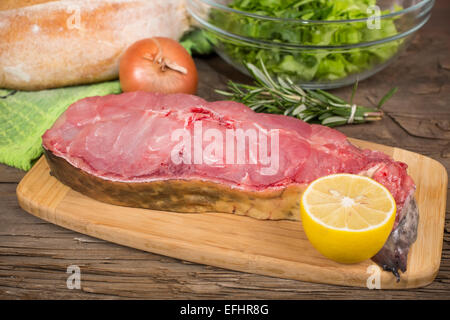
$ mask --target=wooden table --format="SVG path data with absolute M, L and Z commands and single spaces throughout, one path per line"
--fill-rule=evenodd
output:
M 447 210 L 443 249 L 440 270 L 435 281 L 427 287 L 413 290 L 375 290 L 308 283 L 237 272 L 186 262 L 117 245 L 76 233 L 48 223 L 25 212 L 18 205 L 15 192 L 17 184 L 25 173 L 19 170 L 0 165 L 0 299 L 91 299 L 114 298 L 171 299 L 309 299 L 313 298 L 332 299 L 398 299 L 409 298 L 432 299 L 450 299 L 450 191 L 447 196 Z M 450 30 L 448 20 L 450 13 L 450 1 L 437 1 L 431 20 L 419 33 L 411 45 L 393 65 L 375 76 L 359 84 L 356 103 L 371 105 L 393 86 L 399 86 L 399 92 L 385 105 L 386 117 L 377 123 L 339 127 L 348 136 L 406 149 L 426 155 L 440 161 L 450 173 Z M 250 81 L 216 56 L 196 60 L 200 75 L 199 95 L 208 99 L 221 99 L 214 91 L 217 87 L 224 90 L 227 79 Z M 68 290 L 66 286 L 68 265 L 78 265 L 81 269 L 81 289 Z M 338 95 L 346 98 L 350 97 L 351 87 L 335 90 Z

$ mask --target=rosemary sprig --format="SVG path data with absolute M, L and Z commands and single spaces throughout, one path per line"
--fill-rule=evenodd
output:
M 261 60 L 261 69 L 250 63 L 245 65 L 255 80 L 255 85 L 250 85 L 242 84 L 229 81 L 228 86 L 229 91 L 215 90 L 218 93 L 228 97 L 232 100 L 245 104 L 253 110 L 259 112 L 282 114 L 295 117 L 310 123 L 318 123 L 332 127 L 347 124 L 381 120 L 383 113 L 381 106 L 396 92 L 397 88 L 393 88 L 381 99 L 376 108 L 370 108 L 353 104 L 353 99 L 357 86 L 357 82 L 354 86 L 350 103 L 348 103 L 340 98 L 328 92 L 321 90 L 304 89 L 295 84 L 289 77 L 278 77 L 274 80 L 270 75 Z

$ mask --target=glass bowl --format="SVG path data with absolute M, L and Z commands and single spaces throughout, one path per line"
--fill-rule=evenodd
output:
M 216 52 L 228 63 L 244 73 L 249 74 L 244 63 L 252 63 L 260 67 L 261 60 L 272 75 L 288 76 L 299 85 L 306 88 L 333 88 L 345 86 L 369 77 L 386 67 L 408 46 L 415 32 L 425 24 L 431 15 L 434 0 L 377 0 L 376 5 L 367 8 L 368 17 L 348 20 L 307 20 L 280 18 L 240 11 L 229 7 L 231 0 L 188 0 L 187 7 L 190 14 L 200 27 L 205 30 L 208 38 L 212 43 Z

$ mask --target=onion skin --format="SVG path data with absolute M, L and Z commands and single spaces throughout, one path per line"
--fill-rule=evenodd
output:
M 160 37 L 155 37 L 137 41 L 127 49 L 121 58 L 119 69 L 120 84 L 123 92 L 137 91 L 158 92 L 167 94 L 170 93 L 177 93 L 196 94 L 198 83 L 198 73 L 194 62 L 192 58 L 183 46 L 173 39 Z

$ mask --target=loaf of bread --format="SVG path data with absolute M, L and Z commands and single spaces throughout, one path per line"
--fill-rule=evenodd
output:
M 138 40 L 154 36 L 170 37 L 177 40 L 188 29 L 189 25 L 184 0 L 0 0 L 0 88 L 24 90 L 36 90 L 103 81 L 118 78 L 119 59 L 128 46 Z

